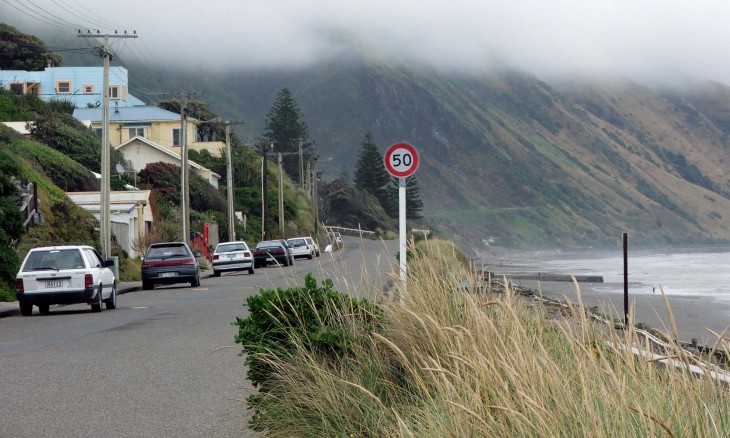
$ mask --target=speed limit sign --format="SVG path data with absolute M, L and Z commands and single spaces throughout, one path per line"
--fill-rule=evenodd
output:
M 398 143 L 391 146 L 387 151 L 384 157 L 385 166 L 388 172 L 393 176 L 399 178 L 405 178 L 414 174 L 418 167 L 419 163 L 419 157 L 417 152 L 413 146 L 407 143 Z

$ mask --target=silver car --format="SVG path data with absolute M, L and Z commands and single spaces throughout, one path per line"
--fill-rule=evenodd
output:
M 232 242 L 227 242 L 218 244 L 212 256 L 212 260 L 213 276 L 220 276 L 221 272 L 247 270 L 249 274 L 254 274 L 255 270 L 254 264 L 253 255 L 246 242 L 242 241 L 236 241 Z

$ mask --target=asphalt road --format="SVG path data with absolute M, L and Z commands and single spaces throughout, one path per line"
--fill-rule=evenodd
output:
M 245 299 L 262 288 L 281 287 L 303 284 L 304 275 L 311 272 L 318 279 L 331 278 L 338 290 L 358 296 L 372 296 L 381 290 L 395 268 L 397 242 L 367 241 L 345 236 L 345 248 L 313 260 L 298 259 L 294 267 L 258 269 L 253 276 L 244 272 L 223 274 L 220 278 L 203 278 L 201 287 L 191 288 L 187 285 L 170 285 L 146 291 L 126 283 L 123 288 L 133 291 L 119 296 L 117 310 L 92 313 L 87 305 L 58 306 L 42 317 L 35 308 L 33 317 L 21 317 L 18 312 L 5 313 L 0 320 L 0 405 L 3 411 L 0 427 L 1 437 L 236 437 L 253 435 L 245 429 L 248 417 L 244 398 L 253 391 L 246 377 L 240 345 L 233 343 L 237 328 L 231 325 L 236 317 L 246 317 Z

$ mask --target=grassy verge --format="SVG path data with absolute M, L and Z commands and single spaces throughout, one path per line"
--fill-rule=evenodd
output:
M 265 431 L 266 437 L 312 436 L 726 436 L 730 429 L 730 391 L 726 384 L 690 372 L 688 367 L 663 367 L 633 329 L 618 331 L 614 327 L 588 318 L 584 311 L 572 307 L 560 317 L 549 317 L 541 305 L 526 301 L 506 288 L 503 293 L 470 293 L 461 286 L 470 274 L 457 249 L 447 242 L 419 242 L 409 265 L 408 290 L 396 290 L 393 296 L 403 296 L 403 304 L 387 300 L 380 305 L 382 320 L 375 331 L 363 329 L 353 317 L 350 324 L 341 322 L 351 333 L 351 354 L 334 361 L 332 357 L 323 358 L 295 338 L 287 355 L 268 354 L 266 361 L 275 371 L 266 391 L 259 395 L 259 430 Z M 663 353 L 686 365 L 705 367 L 679 350 Z M 349 315 L 345 311 L 336 319 L 348 322 Z

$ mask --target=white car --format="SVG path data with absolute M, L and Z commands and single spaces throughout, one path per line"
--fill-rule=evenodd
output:
M 340 232 L 328 232 L 327 235 L 330 242 L 335 245 L 340 246 L 342 245 L 342 237 Z
M 301 237 L 287 239 L 287 242 L 292 250 L 292 254 L 294 258 L 301 257 L 305 257 L 309 259 L 313 258 L 315 254 L 315 248 L 313 242 L 310 237 L 311 243 L 307 241 L 307 238 Z
M 218 244 L 212 256 L 212 260 L 213 276 L 220 276 L 221 272 L 230 271 L 247 270 L 249 274 L 254 274 L 255 270 L 253 255 L 245 241 L 235 241 L 233 242 L 227 242 Z
M 26 256 L 16 277 L 16 295 L 22 316 L 31 316 L 34 304 L 42 314 L 48 314 L 51 304 L 66 304 L 89 303 L 93 312 L 100 312 L 104 302 L 107 309 L 115 309 L 117 304 L 116 289 L 116 279 L 110 267 L 114 265 L 112 260 L 103 261 L 99 253 L 92 246 L 73 244 L 57 244 L 32 248 Z
M 319 244 L 311 237 L 304 237 L 305 241 L 310 245 L 314 247 L 314 255 L 319 258 L 321 253 L 320 249 Z

